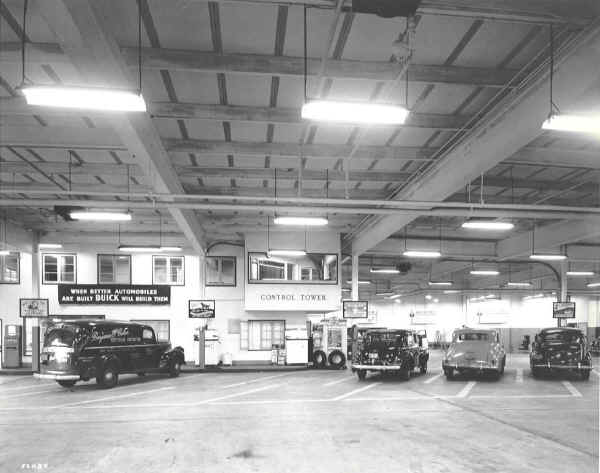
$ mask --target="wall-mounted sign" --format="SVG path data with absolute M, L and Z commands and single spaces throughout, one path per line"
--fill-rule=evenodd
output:
M 341 292 L 339 286 L 335 285 L 297 284 L 276 284 L 268 285 L 262 284 L 245 284 L 245 309 L 252 311 L 301 311 L 314 312 L 318 311 L 329 312 L 340 309 L 339 301 Z
M 188 318 L 215 318 L 215 300 L 189 300 Z
M 343 303 L 343 318 L 369 318 L 368 301 L 352 301 L 345 300 Z
M 553 318 L 575 318 L 575 309 L 576 307 L 575 302 L 553 302 Z
M 93 305 L 170 305 L 171 287 L 167 285 L 112 285 L 78 284 L 72 285 L 58 284 L 58 304 Z
M 49 303 L 48 299 L 29 299 L 22 298 L 20 301 L 20 317 L 29 317 L 33 318 L 38 317 L 48 317 L 49 313 Z

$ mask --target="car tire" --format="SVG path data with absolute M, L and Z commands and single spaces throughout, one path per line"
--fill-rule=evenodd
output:
M 453 368 L 449 368 L 445 370 L 445 375 L 447 379 L 448 380 L 452 380 L 454 377 L 454 370 Z
M 138 372 L 137 375 L 139 377 L 144 377 L 146 376 L 146 372 Z
M 109 364 L 104 366 L 103 368 L 96 378 L 97 383 L 101 388 L 108 389 L 115 387 L 118 383 L 118 378 L 119 376 L 118 371 L 113 362 Z
M 323 351 L 319 350 L 313 353 L 313 366 L 318 369 L 324 368 L 326 365 L 327 357 L 326 355 Z
M 336 369 L 340 369 L 344 366 L 346 362 L 346 358 L 344 354 L 341 350 L 334 350 L 329 354 L 328 361 L 330 365 L 331 366 Z
M 364 381 L 366 379 L 367 371 L 362 369 L 358 369 L 360 370 L 357 370 L 357 374 L 358 378 L 360 381 Z
M 587 370 L 588 369 L 584 370 L 580 370 L 580 373 L 582 380 L 586 381 L 589 380 L 590 376 L 590 371 L 592 370 Z
M 422 374 L 426 374 L 427 372 L 427 361 L 425 361 L 420 364 L 420 373 Z
M 532 367 L 531 368 L 531 373 L 534 378 L 540 378 L 541 376 L 541 372 L 538 368 Z
M 399 371 L 400 377 L 403 381 L 409 381 L 411 376 L 411 370 L 409 369 L 402 369 Z
M 174 378 L 174 377 L 178 377 L 181 371 L 181 365 L 180 361 L 174 358 L 172 358 L 169 363 L 169 377 Z
M 74 386 L 76 383 L 76 381 L 72 380 L 57 380 L 57 383 L 61 386 L 65 388 L 69 388 Z

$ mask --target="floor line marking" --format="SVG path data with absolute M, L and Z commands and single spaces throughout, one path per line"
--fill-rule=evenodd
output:
M 55 389 L 49 389 L 51 390 L 37 391 L 26 393 L 15 394 L 10 396 L 0 397 L 0 401 L 12 399 L 19 398 L 32 395 L 46 393 L 53 392 L 57 392 L 57 390 Z
M 325 387 L 327 387 L 342 383 L 343 382 L 354 379 L 353 377 L 349 377 L 349 376 L 342 379 L 328 382 L 322 385 Z
M 595 369 L 592 370 L 594 374 L 600 377 L 600 372 Z
M 516 373 L 516 383 L 523 383 L 523 369 L 521 368 L 517 368 Z
M 2 389 L 0 386 L 0 393 L 10 393 L 16 391 L 23 391 L 33 389 L 45 389 L 54 385 L 51 383 L 43 383 L 45 384 L 26 386 L 18 387 L 6 389 Z
M 469 381 L 465 387 L 455 396 L 458 398 L 464 398 L 468 396 L 470 392 L 477 383 L 475 382 L 477 381 Z
M 381 382 L 376 382 L 366 386 L 353 390 L 347 393 L 341 395 L 331 399 L 333 400 L 331 401 L 338 401 L 346 398 L 358 393 L 371 389 L 376 386 L 382 384 Z
M 566 389 L 570 392 L 573 397 L 582 397 L 581 393 L 573 384 L 568 381 L 562 381 L 562 383 Z
M 443 374 L 441 373 L 438 374 L 424 381 L 424 384 L 429 384 L 440 378 Z
M 292 373 L 283 373 L 285 374 L 273 375 L 264 377 L 256 378 L 253 379 L 226 385 L 220 387 L 223 389 L 241 386 L 258 382 L 265 380 L 273 379 L 291 375 Z
M 529 395 L 504 395 L 500 396 L 496 395 L 473 395 L 469 396 L 469 399 L 534 399 L 557 398 L 570 398 L 573 396 L 570 394 L 533 394 Z
M 194 403 L 190 404 L 190 406 L 196 406 L 210 403 L 232 398 L 263 391 L 274 388 L 280 386 L 280 384 L 270 384 L 272 385 L 265 386 L 258 388 L 241 392 L 239 393 L 235 393 L 210 399 L 204 400 Z
M 130 397 L 162 391 L 169 390 L 174 390 L 176 387 L 163 387 L 156 389 L 148 390 L 118 395 L 111 396 L 97 399 L 91 399 L 77 402 L 73 403 L 69 403 L 57 406 L 54 407 L 61 408 L 78 406 L 92 403 L 110 400 Z

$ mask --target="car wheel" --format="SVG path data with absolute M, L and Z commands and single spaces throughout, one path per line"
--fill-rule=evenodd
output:
M 313 355 L 313 363 L 314 367 L 319 369 L 325 367 L 327 358 L 325 353 L 324 352 L 319 350 L 320 351 L 315 351 Z
M 174 359 L 174 358 L 170 360 L 169 367 L 169 377 L 178 377 L 181 371 L 181 365 L 179 361 L 179 360 Z
M 61 386 L 65 388 L 69 388 L 74 386 L 76 382 L 77 381 L 71 380 L 58 380 L 57 383 Z
M 506 360 L 505 356 L 502 361 L 500 369 L 500 373 L 501 375 L 504 374 Z
M 589 380 L 590 376 L 590 371 L 592 370 L 580 370 L 580 373 L 582 380 L 586 381 Z
M 367 371 L 362 369 L 361 369 L 357 371 L 357 375 L 359 380 L 363 381 L 366 379 Z
M 445 370 L 446 379 L 451 380 L 454 378 L 454 370 L 453 368 L 449 368 Z
M 426 374 L 427 372 L 427 361 L 425 361 L 421 363 L 420 368 L 420 373 L 422 374 Z
M 409 381 L 411 376 L 411 370 L 409 369 L 401 369 L 399 373 L 400 374 L 400 378 L 405 381 Z
M 541 376 L 541 372 L 538 368 L 532 367 L 531 368 L 531 373 L 534 378 L 539 378 Z
M 338 369 L 342 368 L 345 364 L 346 360 L 346 358 L 343 352 L 339 350 L 333 350 L 329 355 L 328 360 L 330 365 L 334 368 Z
M 139 372 L 136 374 L 140 377 L 144 377 L 146 376 L 146 372 Z
M 96 379 L 98 385 L 103 388 L 107 389 L 112 388 L 117 385 L 118 381 L 118 371 L 113 363 L 105 366 L 99 374 Z

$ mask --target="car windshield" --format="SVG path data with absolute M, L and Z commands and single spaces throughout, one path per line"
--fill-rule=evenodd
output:
M 464 333 L 459 333 L 457 337 L 456 336 L 456 341 L 460 342 L 467 341 L 489 341 L 489 335 L 488 333 L 466 332 Z
M 72 347 L 74 340 L 74 333 L 72 330 L 64 328 L 58 328 L 56 329 L 51 329 L 46 335 L 44 341 L 44 346 L 48 347 L 51 346 L 55 346 Z
M 562 331 L 554 331 L 550 332 L 546 332 L 542 334 L 542 341 L 550 341 L 571 342 L 578 342 L 582 335 L 578 332 Z
M 366 339 L 367 343 L 384 343 L 388 344 L 393 343 L 396 345 L 405 345 L 406 334 L 388 333 L 372 333 L 367 335 Z

